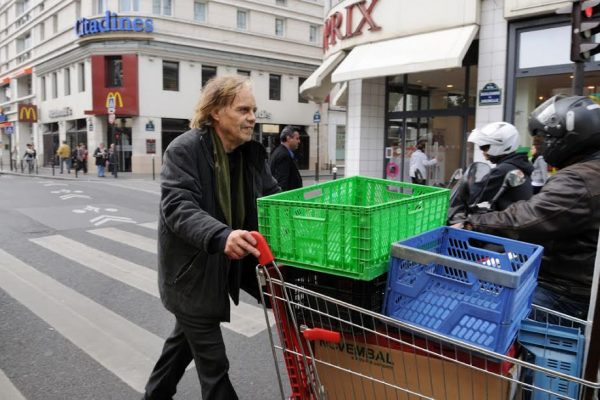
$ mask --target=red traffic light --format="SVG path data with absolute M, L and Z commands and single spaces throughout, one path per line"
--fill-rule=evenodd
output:
M 593 7 L 588 7 L 584 10 L 586 17 L 590 18 L 593 14 Z

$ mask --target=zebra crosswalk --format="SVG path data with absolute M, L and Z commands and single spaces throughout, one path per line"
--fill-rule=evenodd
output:
M 164 339 L 139 326 L 113 311 L 49 276 L 4 250 L 0 249 L 0 288 L 20 303 L 137 392 L 142 392 L 148 376 L 162 349 Z M 31 243 L 70 261 L 68 265 L 85 268 L 152 296 L 158 298 L 157 273 L 153 268 L 113 255 L 90 244 L 99 238 L 113 245 L 117 244 L 131 250 L 131 248 L 153 255 L 157 253 L 156 223 L 138 224 L 144 229 L 132 229 L 125 225 L 89 230 L 84 233 L 88 238 L 72 238 L 59 234 L 38 237 L 29 239 Z M 231 323 L 222 324 L 225 329 L 250 338 L 263 332 L 267 327 L 261 306 L 240 302 L 239 306 L 231 308 Z M 11 388 L 10 380 L 0 371 L 0 393 Z M 20 399 L 17 390 L 13 398 Z

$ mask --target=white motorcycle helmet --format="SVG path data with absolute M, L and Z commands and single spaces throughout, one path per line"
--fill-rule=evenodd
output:
M 474 129 L 468 137 L 468 141 L 473 143 L 479 147 L 490 146 L 486 153 L 492 157 L 498 157 L 515 152 L 519 146 L 519 133 L 515 126 L 509 123 L 503 122 L 495 122 L 486 125 L 479 129 Z

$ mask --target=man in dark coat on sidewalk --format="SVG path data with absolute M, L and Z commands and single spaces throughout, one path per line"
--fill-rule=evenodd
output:
M 291 190 L 302 187 L 302 179 L 298 169 L 294 152 L 300 146 L 300 138 L 299 131 L 295 128 L 291 126 L 286 126 L 282 131 L 280 137 L 281 143 L 273 152 L 271 156 L 270 166 L 272 175 L 275 177 L 283 191 Z
M 162 185 L 158 233 L 158 276 L 161 299 L 165 307 L 175 315 L 176 321 L 174 330 L 166 341 L 162 353 L 146 385 L 145 399 L 171 399 L 176 392 L 176 387 L 190 361 L 194 360 L 204 400 L 234 400 L 238 398 L 228 375 L 229 364 L 219 323 L 231 320 L 229 296 L 238 305 L 240 287 L 258 298 L 258 288 L 254 267 L 260 254 L 255 247 L 256 242 L 249 231 L 258 229 L 256 198 L 278 192 L 279 188 L 268 169 L 265 150 L 262 145 L 251 140 L 256 119 L 256 104 L 249 79 L 239 76 L 223 76 L 212 79 L 204 88 L 190 125 L 192 129 L 176 138 L 167 148 L 161 173 Z

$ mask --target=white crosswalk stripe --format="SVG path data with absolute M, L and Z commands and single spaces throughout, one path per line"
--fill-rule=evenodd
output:
M 78 242 L 60 235 L 53 235 L 29 240 L 49 250 L 59 254 L 86 267 L 154 296 L 158 297 L 157 275 L 155 271 Z M 225 328 L 247 337 L 251 337 L 265 330 L 266 324 L 263 311 L 261 307 L 241 302 L 236 306 L 231 302 L 231 322 L 222 324 Z M 156 241 L 145 237 L 115 228 L 93 230 L 89 232 L 111 240 L 156 254 Z
M 144 236 L 121 230 L 113 227 L 97 229 L 87 231 L 90 233 L 134 247 L 138 249 L 156 254 L 157 250 L 157 244 L 156 240 L 148 238 Z
M 10 295 L 55 329 L 70 341 L 138 392 L 142 392 L 150 372 L 162 349 L 163 339 L 143 329 L 117 314 L 40 272 L 4 251 L 0 249 L 0 287 Z
M 1 369 L 0 371 L 0 394 L 2 395 L 2 399 L 7 400 L 26 400 L 25 398 L 12 383 L 4 373 Z
M 137 225 L 150 229 L 157 230 L 158 228 L 158 221 L 153 221 L 155 222 L 142 223 Z

